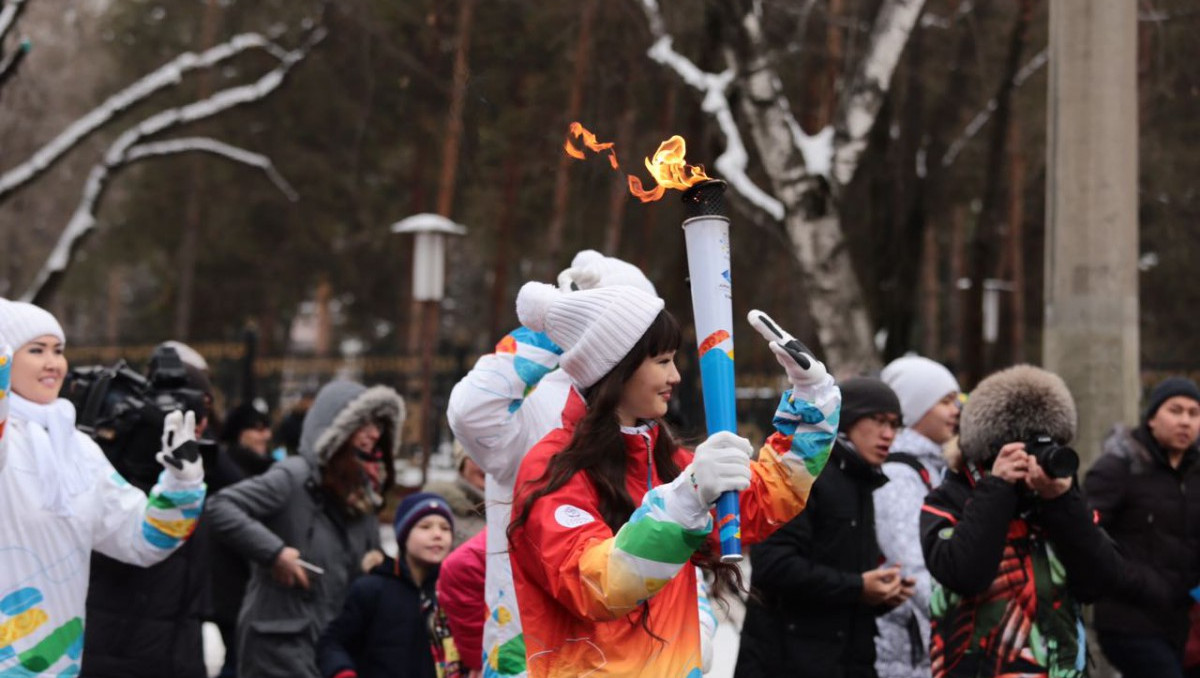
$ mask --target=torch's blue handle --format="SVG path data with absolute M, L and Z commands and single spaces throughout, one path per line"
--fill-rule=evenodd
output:
M 701 377 L 707 429 L 709 435 L 722 431 L 736 432 L 736 408 L 733 359 L 722 350 L 709 350 L 700 357 Z M 729 491 L 721 494 L 717 502 L 717 524 L 719 531 L 722 562 L 737 562 L 743 559 L 741 541 L 739 496 L 737 492 Z

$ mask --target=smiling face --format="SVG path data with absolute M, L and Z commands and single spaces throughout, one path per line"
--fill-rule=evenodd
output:
M 680 376 L 674 362 L 675 351 L 669 351 L 645 359 L 629 379 L 623 384 L 620 400 L 616 409 L 621 426 L 635 426 L 638 420 L 648 420 L 660 418 L 666 414 L 673 390 L 680 380 Z
M 1174 396 L 1164 402 L 1147 422 L 1153 436 L 1162 448 L 1171 453 L 1181 453 L 1195 443 L 1200 432 L 1200 403 L 1187 396 Z
M 238 436 L 238 445 L 251 451 L 260 456 L 265 456 L 268 452 L 269 443 L 271 438 L 271 432 L 269 427 L 266 423 L 258 422 L 253 426 L 242 430 Z
M 419 567 L 427 567 L 440 564 L 449 553 L 452 544 L 453 534 L 450 522 L 443 515 L 431 514 L 420 519 L 410 531 L 405 542 L 404 553 L 411 565 L 415 564 Z
M 68 366 L 63 351 L 64 347 L 62 341 L 51 335 L 44 335 L 33 340 L 18 349 L 13 357 L 11 384 L 13 392 L 32 402 L 40 404 L 49 404 L 58 398 Z
M 873 466 L 879 467 L 885 462 L 896 433 L 900 426 L 900 417 L 893 413 L 877 413 L 863 417 L 854 423 L 846 434 L 864 461 Z
M 957 392 L 951 392 L 938 401 L 912 428 L 916 431 L 935 443 L 942 445 L 949 441 L 956 434 L 961 410 Z

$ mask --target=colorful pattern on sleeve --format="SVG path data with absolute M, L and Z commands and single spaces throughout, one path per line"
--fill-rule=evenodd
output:
M 160 549 L 168 550 L 176 548 L 192 534 L 202 511 L 206 490 L 205 486 L 181 489 L 173 488 L 169 489 L 164 472 L 158 482 L 152 489 L 148 497 L 146 513 L 142 525 L 142 536 L 153 546 Z M 118 474 L 114 474 L 113 482 L 128 483 Z
M 580 562 L 581 576 L 595 596 L 595 602 L 612 618 L 626 615 L 647 599 L 659 592 L 689 561 L 692 555 L 705 541 L 712 529 L 712 518 L 707 516 L 707 524 L 700 530 L 687 529 L 669 515 L 663 495 L 669 484 L 647 492 L 641 505 L 613 538 L 597 543 L 584 553 Z
M 536 332 L 524 327 L 520 327 L 502 339 L 495 347 L 495 353 L 499 355 L 509 354 L 513 356 L 512 367 L 516 376 L 524 383 L 520 397 L 513 399 L 509 406 L 509 412 L 514 412 L 519 409 L 523 401 L 543 377 L 557 367 L 562 350 L 542 332 Z

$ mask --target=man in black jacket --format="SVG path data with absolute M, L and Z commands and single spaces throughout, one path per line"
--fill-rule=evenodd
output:
M 843 398 L 838 438 L 826 467 L 813 486 L 806 510 L 752 550 L 752 595 L 748 603 L 735 676 L 742 678 L 778 675 L 819 678 L 874 678 L 876 616 L 898 605 L 912 595 L 914 582 L 901 577 L 898 563 L 881 566 L 882 557 L 875 535 L 872 492 L 887 480 L 880 470 L 900 423 L 901 412 L 898 398 L 887 385 L 877 379 L 855 378 L 840 383 Z
M 1086 474 L 1087 502 L 1098 513 L 1101 526 L 1114 538 L 1127 557 L 1160 571 L 1175 589 L 1167 606 L 1133 605 L 1115 601 L 1102 601 L 1096 605 L 1095 622 L 1103 652 L 1125 678 L 1182 678 L 1183 647 L 1188 634 L 1190 600 L 1186 591 L 1200 581 L 1200 470 L 1197 437 L 1200 433 L 1200 387 L 1184 377 L 1169 377 L 1152 390 L 1141 424 L 1133 430 L 1118 425 L 1104 442 L 1104 453 Z

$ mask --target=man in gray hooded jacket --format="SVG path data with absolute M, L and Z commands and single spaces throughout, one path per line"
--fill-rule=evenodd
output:
M 227 488 L 212 499 L 209 508 L 212 524 L 219 537 L 254 564 L 238 621 L 238 675 L 242 678 L 319 678 L 314 651 L 321 630 L 338 614 L 351 581 L 364 571 L 364 556 L 380 548 L 377 513 L 392 482 L 393 463 L 405 414 L 403 401 L 393 389 L 380 386 L 368 388 L 354 382 L 335 381 L 322 388 L 304 420 L 299 455 L 273 465 L 267 472 Z

